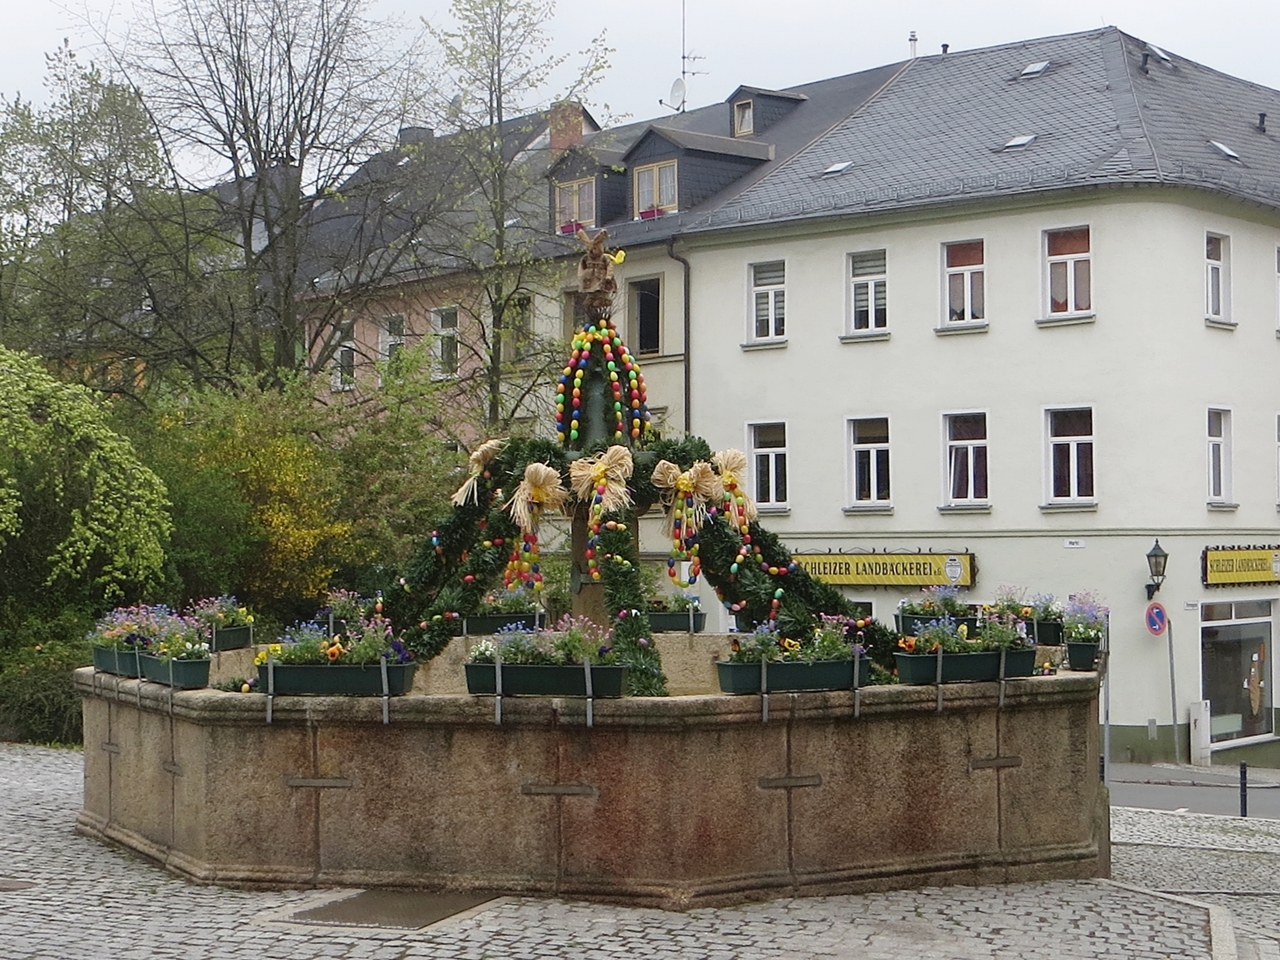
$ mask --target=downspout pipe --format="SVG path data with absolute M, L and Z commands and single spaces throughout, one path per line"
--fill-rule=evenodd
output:
M 666 248 L 668 257 L 680 263 L 683 267 L 683 402 L 684 408 L 683 427 L 686 437 L 692 434 L 691 398 L 691 265 L 687 259 L 674 253 L 675 236 L 667 239 Z

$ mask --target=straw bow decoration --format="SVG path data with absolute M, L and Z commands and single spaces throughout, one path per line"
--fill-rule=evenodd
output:
M 672 548 L 668 561 L 668 574 L 682 590 L 696 582 L 701 568 L 698 541 L 698 530 L 705 521 L 709 503 L 717 503 L 725 496 L 721 480 L 706 461 L 696 461 L 688 471 L 681 472 L 677 464 L 662 460 L 655 466 L 652 476 L 654 486 L 663 491 L 663 501 L 669 505 L 668 522 Z M 677 560 L 690 560 L 690 572 L 687 580 L 680 579 L 677 572 Z
M 532 585 L 534 591 L 540 591 L 544 585 L 540 567 L 537 528 L 545 509 L 558 510 L 563 506 L 570 493 L 562 487 L 559 471 L 547 464 L 534 462 L 527 465 L 524 477 L 505 506 L 522 533 L 522 544 L 511 552 L 504 575 L 504 584 L 511 590 L 517 581 Z
M 599 580 L 601 576 L 596 551 L 604 514 L 627 507 L 632 503 L 626 483 L 632 474 L 634 466 L 630 450 L 620 445 L 612 445 L 603 453 L 594 457 L 578 459 L 570 464 L 570 487 L 578 501 L 590 503 L 590 525 L 591 535 L 588 539 L 586 550 L 587 567 L 592 580 Z
M 491 439 L 484 442 L 469 455 L 469 477 L 451 497 L 451 503 L 460 507 L 470 501 L 478 503 L 478 481 L 487 466 L 497 455 L 506 441 L 505 439 Z
M 723 486 L 722 503 L 722 510 L 727 521 L 744 535 L 748 534 L 749 524 L 757 518 L 758 512 L 755 502 L 743 485 L 748 464 L 746 453 L 732 448 L 717 452 L 711 460 L 718 472 Z

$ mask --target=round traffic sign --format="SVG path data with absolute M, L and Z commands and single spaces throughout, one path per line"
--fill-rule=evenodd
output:
M 1145 623 L 1148 630 L 1153 636 L 1161 636 L 1167 628 L 1168 619 L 1166 610 L 1159 602 L 1153 602 L 1147 608 L 1145 614 Z

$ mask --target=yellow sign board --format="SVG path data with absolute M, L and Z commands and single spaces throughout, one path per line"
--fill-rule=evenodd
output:
M 1206 548 L 1202 560 L 1202 582 L 1207 585 L 1255 584 L 1280 582 L 1280 548 L 1256 548 L 1236 549 Z
M 811 576 L 833 585 L 895 586 L 900 585 L 926 586 L 933 585 L 972 586 L 975 556 L 969 553 L 943 554 L 901 552 L 868 554 L 793 554 L 793 560 Z

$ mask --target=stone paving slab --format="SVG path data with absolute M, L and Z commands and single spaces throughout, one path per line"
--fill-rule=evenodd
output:
M 1207 910 L 1100 880 L 936 889 L 853 896 L 793 899 L 722 909 L 701 909 L 682 914 L 549 899 L 506 898 L 422 930 L 305 925 L 285 918 L 337 895 L 332 891 L 248 892 L 192 885 L 172 877 L 155 865 L 74 834 L 82 784 L 80 752 L 0 743 L 0 878 L 36 881 L 35 888 L 0 893 L 0 960 L 315 960 L 454 960 L 535 960 L 669 958 L 676 960 L 909 960 L 1120 960 L 1209 960 L 1212 955 Z M 1162 832 L 1164 825 L 1148 829 L 1141 814 L 1125 819 L 1130 836 Z M 1250 939 L 1248 960 L 1275 960 Z

